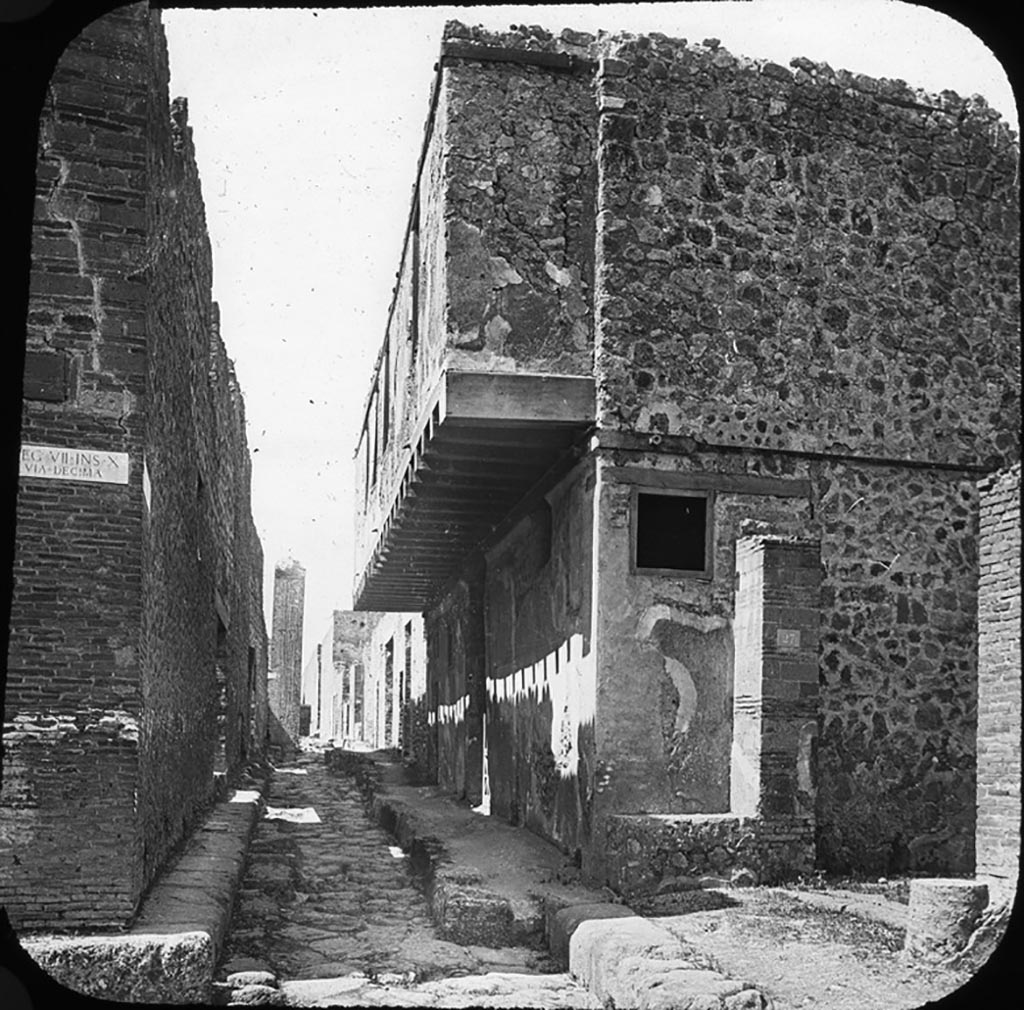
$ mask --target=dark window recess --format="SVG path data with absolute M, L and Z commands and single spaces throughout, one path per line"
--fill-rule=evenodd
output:
M 708 510 L 708 499 L 702 496 L 696 497 L 639 493 L 637 499 L 635 566 L 639 569 L 664 569 L 697 572 L 706 571 L 706 554 Z
M 24 399 L 54 402 L 63 402 L 67 396 L 66 360 L 64 355 L 44 352 L 27 351 L 25 357 L 24 382 Z

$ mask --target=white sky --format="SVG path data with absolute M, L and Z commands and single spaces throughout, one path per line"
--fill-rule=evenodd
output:
M 307 568 L 304 653 L 308 655 L 327 629 L 332 609 L 350 608 L 353 577 L 353 453 L 374 358 L 381 343 L 399 259 L 443 24 L 450 18 L 505 31 L 511 24 L 538 24 L 557 34 L 562 29 L 655 32 L 698 42 L 714 36 L 732 53 L 786 64 L 797 55 L 876 77 L 898 78 L 927 91 L 982 95 L 1017 130 L 1017 113 L 1007 75 L 979 38 L 945 15 L 895 0 L 753 0 L 749 2 L 711 2 L 469 7 L 165 10 L 163 16 L 170 51 L 172 96 L 187 96 L 214 257 L 214 297 L 221 306 L 222 332 L 245 396 L 250 449 L 253 453 L 253 513 L 266 555 L 265 612 L 270 631 L 274 563 L 293 555 Z

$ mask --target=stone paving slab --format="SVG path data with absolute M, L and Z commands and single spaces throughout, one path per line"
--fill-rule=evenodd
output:
M 655 921 L 635 916 L 626 918 L 594 918 L 580 922 L 570 938 L 569 967 L 571 974 L 585 983 L 603 1005 L 651 1010 L 762 1010 L 770 1006 L 770 1000 L 751 982 L 730 978 L 721 972 L 715 959 L 686 942 Z
M 532 975 L 504 972 L 495 972 L 481 975 L 439 980 L 412 985 L 377 984 L 365 978 L 354 977 L 281 983 L 281 1003 L 286 1006 L 309 1007 L 345 1006 L 426 1007 L 460 1008 L 464 1007 L 511 1008 L 582 1008 L 586 1010 L 600 1010 L 602 1003 L 568 974 Z
M 713 959 L 653 921 L 640 917 L 607 889 L 588 886 L 575 875 L 558 848 L 533 833 L 478 814 L 433 786 L 414 785 L 404 767 L 379 755 L 330 755 L 325 758 L 355 775 L 370 798 L 373 813 L 422 864 L 433 885 L 427 889 L 435 922 L 446 928 L 454 904 L 458 917 L 468 917 L 470 933 L 499 940 L 510 932 L 520 937 L 542 930 L 556 964 L 569 969 L 567 977 L 587 986 L 593 1005 L 673 1010 L 761 1010 L 771 1004 L 756 985 L 727 977 Z M 503 991 L 483 1006 L 550 1005 L 543 1003 L 502 1003 Z M 406 991 L 403 1001 L 421 998 Z M 395 1005 L 434 1005 L 404 1001 Z M 523 1000 L 522 992 L 508 998 Z M 475 1005 L 446 1002 L 438 1005 Z
M 794 889 L 773 888 L 768 890 L 774 893 L 784 894 L 797 899 L 807 904 L 815 905 L 824 909 L 844 912 L 883 922 L 897 929 L 903 929 L 907 926 L 908 906 L 883 896 L 841 889 L 834 889 L 827 893 Z
M 543 949 L 487 947 L 485 938 L 474 937 L 472 946 L 439 936 L 419 881 L 410 868 L 410 860 L 385 830 L 368 818 L 363 795 L 350 776 L 330 772 L 319 755 L 301 755 L 294 768 L 277 769 L 269 785 L 268 806 L 280 810 L 316 809 L 317 822 L 262 818 L 254 834 L 220 973 L 226 977 L 240 960 L 258 964 L 283 981 L 338 977 L 360 970 L 368 976 L 409 973 L 420 982 L 439 975 L 478 974 L 494 969 L 535 974 L 553 969 Z
M 355 777 L 367 795 L 373 815 L 411 855 L 414 864 L 425 877 L 432 916 L 445 935 L 460 943 L 486 942 L 491 944 L 542 943 L 553 911 L 570 905 L 607 903 L 614 895 L 606 889 L 587 886 L 557 847 L 534 833 L 483 815 L 458 802 L 436 786 L 413 784 L 410 772 L 399 763 L 385 760 L 380 754 L 332 753 L 324 758 Z

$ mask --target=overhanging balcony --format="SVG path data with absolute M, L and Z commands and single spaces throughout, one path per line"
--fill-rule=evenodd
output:
M 373 532 L 372 550 L 354 591 L 355 608 L 365 610 L 423 611 L 459 569 L 467 554 L 499 527 L 525 495 L 557 464 L 594 423 L 595 399 L 593 377 L 510 373 L 445 371 L 425 404 L 416 444 L 406 446 L 406 460 L 388 493 L 391 503 L 385 519 Z

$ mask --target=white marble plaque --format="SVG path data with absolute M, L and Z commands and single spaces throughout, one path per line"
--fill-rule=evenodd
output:
M 777 649 L 791 651 L 799 650 L 800 646 L 800 631 L 797 629 L 778 629 L 776 636 Z
M 21 448 L 19 473 L 21 477 L 106 483 L 126 485 L 128 481 L 129 458 L 127 453 L 98 450 L 24 444 Z

